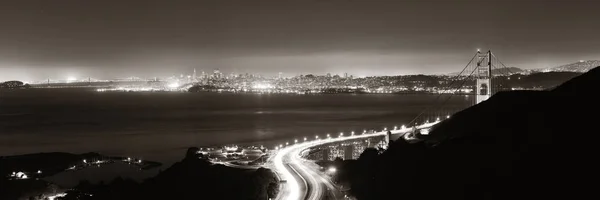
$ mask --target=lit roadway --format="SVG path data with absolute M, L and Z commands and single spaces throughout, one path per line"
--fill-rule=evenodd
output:
M 300 142 L 281 148 L 270 160 L 268 165 L 274 169 L 285 182 L 282 186 L 277 198 L 275 199 L 284 200 L 302 200 L 306 199 L 313 200 L 320 200 L 330 192 L 331 196 L 337 199 L 342 195 L 325 174 L 319 171 L 318 167 L 312 162 L 301 158 L 300 153 L 306 149 L 325 144 L 378 136 L 385 136 L 388 131 L 381 131 L 383 132 L 357 134 L 351 135 L 336 135 L 335 137 L 318 139 L 305 142 Z M 413 130 L 411 128 L 401 128 L 403 129 L 390 130 L 392 134 L 404 134 Z M 439 121 L 428 123 L 418 126 L 417 129 L 428 128 L 438 123 Z

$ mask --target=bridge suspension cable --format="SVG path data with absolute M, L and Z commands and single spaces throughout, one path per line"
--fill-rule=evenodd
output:
M 443 92 L 439 94 L 438 94 L 436 98 L 433 100 L 433 104 L 430 106 L 426 108 L 422 111 L 412 120 L 407 124 L 410 126 L 414 126 L 419 118 L 428 111 L 434 106 L 435 106 L 437 101 L 441 98 L 444 93 Z M 463 68 L 459 74 L 455 76 L 450 83 L 445 87 L 450 88 L 457 82 L 457 81 L 461 76 L 468 68 L 479 54 L 479 52 L 477 52 L 470 60 L 467 65 Z
M 414 119 L 409 122 L 409 126 L 414 126 L 429 112 L 434 113 L 437 117 L 436 121 L 441 119 L 439 117 L 442 112 L 449 112 L 445 114 L 449 117 L 453 109 L 445 106 L 455 106 L 447 103 L 454 97 L 464 93 L 466 98 L 472 95 L 471 100 L 468 106 L 471 106 L 485 100 L 495 93 L 507 89 L 507 85 L 505 82 L 513 72 L 490 51 L 482 54 L 479 50 L 471 59 L 458 75 L 456 75 L 448 85 L 443 88 L 445 92 L 440 92 L 434 100 L 432 104 L 421 111 Z M 473 82 L 474 86 L 472 89 L 464 87 L 470 82 Z M 500 73 L 500 76 L 495 77 L 494 73 Z M 506 76 L 506 78 L 496 79 L 501 76 Z M 445 95 L 449 95 L 445 98 L 441 97 Z M 475 73 L 477 78 L 473 79 Z M 481 65 L 485 63 L 488 65 Z M 425 121 L 426 124 L 429 120 Z

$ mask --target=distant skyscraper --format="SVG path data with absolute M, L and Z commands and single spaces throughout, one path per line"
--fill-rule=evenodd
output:
M 344 73 L 344 78 L 348 78 L 348 73 Z
M 328 72 L 326 76 L 329 78 L 331 77 L 331 74 L 329 73 Z
M 282 72 L 279 72 L 278 77 L 280 79 L 282 79 Z
M 196 81 L 196 70 L 194 67 L 192 80 L 195 81 Z

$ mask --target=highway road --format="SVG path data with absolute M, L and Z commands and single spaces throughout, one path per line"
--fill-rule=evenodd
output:
M 257 169 L 264 166 L 256 165 L 242 165 L 234 164 L 233 161 L 220 162 L 214 161 L 211 163 L 216 164 L 221 164 L 228 167 L 244 169 Z
M 280 177 L 280 179 L 286 182 L 281 186 L 280 191 L 276 199 L 281 200 L 319 200 L 328 195 L 337 199 L 343 197 L 335 185 L 330 181 L 328 176 L 320 171 L 318 166 L 311 161 L 303 159 L 300 155 L 302 151 L 313 147 L 330 143 L 342 142 L 348 140 L 352 140 L 386 135 L 387 131 L 381 131 L 381 132 L 350 135 L 331 138 L 318 139 L 310 141 L 293 144 L 279 149 L 274 156 L 270 158 L 267 165 L 276 171 Z M 402 128 L 404 129 L 390 130 L 393 134 L 404 134 L 411 131 L 413 128 Z M 438 121 L 417 126 L 417 129 L 428 128 L 440 122 Z

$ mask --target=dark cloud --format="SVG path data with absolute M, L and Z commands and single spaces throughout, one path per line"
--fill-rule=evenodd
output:
M 0 3 L 0 68 L 0 79 L 17 78 L 41 79 L 48 77 L 63 78 L 67 72 L 82 76 L 112 77 L 127 74 L 142 76 L 178 74 L 196 68 L 209 71 L 217 67 L 226 72 L 250 72 L 274 74 L 280 71 L 292 74 L 308 73 L 345 72 L 358 75 L 398 73 L 430 73 L 455 71 L 465 64 L 476 48 L 493 49 L 505 63 L 525 68 L 546 67 L 583 59 L 600 58 L 598 34 L 600 14 L 596 10 L 600 3 L 586 0 L 464 0 L 460 1 L 422 0 L 409 1 L 379 0 L 362 1 L 354 0 L 297 1 L 275 0 L 232 1 L 222 0 L 168 1 L 136 0 L 94 1 L 66 0 L 7 0 Z

